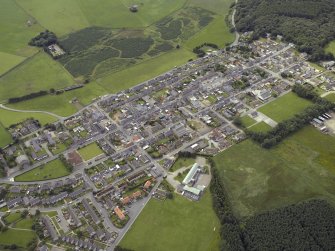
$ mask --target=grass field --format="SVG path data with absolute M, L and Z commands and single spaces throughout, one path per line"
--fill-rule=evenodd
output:
M 25 218 L 27 219 L 23 219 L 19 221 L 15 224 L 15 228 L 24 229 L 32 230 L 31 229 L 31 228 L 33 224 L 33 219 L 31 218 Z
M 0 148 L 5 146 L 12 142 L 12 138 L 9 132 L 3 127 L 1 123 L 0 124 Z
M 220 227 L 219 222 L 212 208 L 212 203 L 210 194 L 208 190 L 199 202 L 192 202 L 176 194 L 173 200 L 169 200 L 161 201 L 152 199 L 144 209 L 129 231 L 120 243 L 121 247 L 128 248 L 133 250 L 162 251 L 168 251 L 172 250 L 179 251 L 200 251 L 219 250 L 220 235 L 219 237 Z
M 30 26 L 27 26 L 27 20 L 35 20 L 28 15 L 17 5 L 15 1 L 11 0 L 1 0 L 0 17 L 0 51 L 25 57 L 33 55 L 37 50 L 34 48 L 28 47 L 27 44 L 31 38 L 35 36 L 39 32 L 44 29 L 38 24 L 34 24 Z
M 32 118 L 39 120 L 42 125 L 56 121 L 57 119 L 53 116 L 47 114 L 39 113 L 28 113 L 16 112 L 5 110 L 0 108 L 0 123 L 5 127 L 9 127 L 10 125 L 18 123 L 23 121 L 27 119 L 28 118 Z M 27 109 L 28 108 L 22 107 L 23 109 Z
M 321 133 L 312 127 L 306 127 L 287 139 L 271 150 L 264 149 L 250 140 L 245 141 L 230 148 L 214 157 L 223 180 L 229 192 L 234 209 L 239 216 L 249 216 L 259 212 L 279 207 L 311 198 L 318 197 L 325 197 L 335 202 L 335 138 Z
M 325 51 L 331 53 L 335 56 L 335 41 L 330 42 L 325 48 Z
M 53 179 L 65 176 L 71 174 L 68 170 L 64 165 L 59 159 L 57 159 L 50 162 L 49 162 L 43 166 L 35 168 L 36 169 L 31 170 L 20 175 L 15 177 L 15 181 L 21 182 L 36 181 L 46 180 Z
M 264 132 L 269 131 L 272 127 L 263 121 L 260 122 L 254 125 L 249 128 L 248 129 L 255 132 Z
M 173 172 L 183 167 L 187 167 L 192 165 L 196 162 L 194 158 L 189 158 L 179 157 L 170 169 L 171 172 Z
M 288 119 L 302 111 L 310 105 L 312 104 L 311 102 L 305 99 L 303 99 L 299 97 L 295 94 L 291 92 L 289 92 L 289 93 L 282 96 L 267 104 L 259 109 L 258 110 L 274 120 L 278 122 Z
M 250 117 L 251 116 L 246 115 L 242 117 L 241 116 L 241 121 L 243 126 L 247 128 L 248 127 L 256 123 L 257 121 Z
M 0 76 L 18 64 L 22 62 L 25 58 L 23 57 L 11 54 L 2 52 L 0 50 Z
M 7 245 L 16 244 L 17 246 L 25 248 L 31 240 L 32 241 L 36 236 L 36 234 L 32 231 L 24 230 L 8 229 L 7 231 L 3 232 L 0 233 L 0 244 L 3 245 Z
M 92 143 L 92 144 L 86 146 L 78 150 L 78 151 L 82 158 L 86 161 L 91 159 L 101 154 L 103 154 L 103 152 L 96 143 Z
M 0 80 L 0 100 L 5 100 L 11 97 L 16 97 L 25 95 L 33 92 L 37 92 L 41 90 L 47 90 L 47 92 L 50 88 L 59 89 L 74 84 L 74 81 L 71 75 L 59 64 L 55 61 L 51 59 L 52 58 L 45 53 L 41 52 L 31 58 L 15 69 L 2 77 Z
M 20 218 L 21 220 L 21 213 L 19 212 L 13 212 L 11 213 L 4 218 L 6 223 L 9 224 L 11 224 L 19 220 Z
M 325 96 L 325 100 L 326 99 L 332 102 L 335 102 L 335 93 L 330 93 L 332 94 L 327 94 L 329 95 Z

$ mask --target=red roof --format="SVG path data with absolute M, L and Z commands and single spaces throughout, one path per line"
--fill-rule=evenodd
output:
M 114 208 L 114 211 L 119 218 L 120 220 L 124 220 L 125 218 L 125 216 L 121 209 L 117 206 L 117 207 Z
M 144 187 L 146 189 L 147 189 L 151 186 L 151 182 L 149 180 L 145 182 Z

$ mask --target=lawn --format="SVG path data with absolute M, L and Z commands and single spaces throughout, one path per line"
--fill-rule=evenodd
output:
M 72 77 L 60 64 L 53 60 L 50 56 L 43 52 L 41 52 L 27 60 L 21 65 L 12 71 L 0 78 L 0 100 L 5 100 L 11 97 L 17 97 L 25 95 L 33 92 L 37 92 L 41 90 L 47 90 L 47 92 L 50 88 L 59 89 L 71 85 L 75 83 Z
M 68 170 L 64 165 L 59 159 L 56 159 L 40 167 L 34 168 L 34 169 L 15 177 L 15 181 L 21 182 L 30 181 L 39 181 L 53 179 L 61 177 L 63 177 L 70 174 Z
M 34 20 L 28 15 L 17 5 L 15 1 L 11 0 L 1 0 L 0 17 L 0 51 L 25 57 L 30 56 L 37 52 L 36 48 L 28 47 L 27 44 L 30 39 L 44 29 L 37 23 L 27 26 L 27 20 Z M 3 62 L 0 63 L 3 64 Z
M 189 158 L 179 157 L 170 169 L 169 171 L 173 172 L 183 167 L 187 167 L 192 165 L 196 162 L 194 158 Z
M 0 76 L 11 69 L 12 68 L 23 61 L 25 58 L 23 57 L 11 54 L 2 52 L 0 50 Z
M 96 143 L 92 143 L 92 144 L 86 146 L 78 150 L 78 151 L 82 158 L 86 161 L 91 159 L 99 155 L 104 153 L 99 147 Z
M 11 224 L 19 220 L 20 218 L 21 220 L 21 213 L 19 212 L 13 212 L 11 213 L 4 218 L 6 223 L 9 224 Z
M 257 121 L 250 117 L 251 116 L 246 115 L 242 117 L 241 116 L 241 121 L 243 126 L 247 128 L 248 127 L 256 123 Z
M 299 97 L 295 94 L 293 92 L 289 92 L 289 93 L 282 96 L 267 104 L 263 106 L 259 109 L 257 110 L 263 113 L 277 122 L 281 122 L 282 121 L 290 118 L 296 114 L 300 113 L 301 112 L 306 108 L 312 104 L 311 102 L 305 99 Z
M 179 251 L 200 251 L 219 250 L 220 234 L 220 224 L 212 208 L 211 194 L 207 191 L 199 202 L 190 201 L 179 195 L 175 195 L 173 200 L 160 201 L 152 198 L 131 228 L 122 240 L 119 246 L 134 250 L 139 250 L 168 251 L 172 250 Z
M 58 215 L 57 211 L 50 211 L 46 212 L 40 212 L 44 215 L 46 215 L 50 217 L 51 218 Z
M 264 132 L 269 131 L 272 127 L 263 121 L 260 122 L 254 125 L 249 128 L 248 129 L 255 132 Z
M 46 123 L 51 123 L 57 120 L 57 118 L 47 114 L 40 113 L 20 112 L 16 112 L 10 111 L 3 109 L 0 108 L 0 122 L 3 126 L 7 128 L 11 125 L 21 122 L 29 118 L 33 118 L 39 120 L 39 122 L 43 125 L 48 124 Z M 23 107 L 22 107 L 24 109 L 28 109 Z
M 3 232 L 0 233 L 0 245 L 7 245 L 16 244 L 17 246 L 25 248 L 35 237 L 36 239 L 36 234 L 32 231 L 24 230 L 8 229 L 7 231 Z
M 335 102 L 335 93 L 330 93 L 332 94 L 327 94 L 329 95 L 325 96 L 325 100 L 326 99 L 332 102 Z
M 330 42 L 325 48 L 325 51 L 331 53 L 335 56 L 335 41 Z
M 263 149 L 257 144 L 247 140 L 230 148 L 214 157 L 216 163 L 230 196 L 235 211 L 240 217 L 249 216 L 260 212 L 309 199 L 317 197 L 323 197 L 335 202 L 335 138 L 321 133 L 317 130 L 311 127 L 306 127 L 270 150 Z
M 25 218 L 27 219 L 23 219 L 19 221 L 15 224 L 15 228 L 24 229 L 32 230 L 31 229 L 31 228 L 33 224 L 33 219 L 31 218 Z
M 9 132 L 3 127 L 1 123 L 0 124 L 0 148 L 5 146 L 11 143 L 12 142 L 12 138 Z

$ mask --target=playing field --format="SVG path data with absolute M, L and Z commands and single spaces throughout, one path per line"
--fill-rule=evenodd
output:
M 7 245 L 16 244 L 17 246 L 25 248 L 35 237 L 36 239 L 36 234 L 31 230 L 24 230 L 8 229 L 7 231 L 3 232 L 0 233 L 0 245 Z
M 86 146 L 78 150 L 78 151 L 82 158 L 86 161 L 91 159 L 99 155 L 104 153 L 99 147 L 96 143 L 92 143 L 92 144 Z
M 290 118 L 296 114 L 300 113 L 301 112 L 310 105 L 312 104 L 311 102 L 305 99 L 299 97 L 295 94 L 293 92 L 289 92 L 289 93 L 282 96 L 267 104 L 259 109 L 259 111 L 263 113 L 277 122 L 281 122 L 282 121 Z
M 21 122 L 29 118 L 33 118 L 39 120 L 42 126 L 43 125 L 54 122 L 58 119 L 50 115 L 41 113 L 18 112 L 10 111 L 0 108 L 0 122 L 3 126 L 7 128 L 11 125 Z M 27 109 L 25 108 L 23 107 L 23 109 Z
M 260 122 L 254 125 L 249 128 L 248 129 L 255 132 L 264 132 L 269 131 L 272 127 L 263 121 Z
M 32 170 L 15 177 L 15 181 L 21 182 L 34 181 L 39 181 L 53 179 L 65 176 L 70 174 L 69 170 L 65 167 L 63 163 L 58 159 L 56 159 L 40 167 L 38 167 Z
M 68 86 L 73 85 L 74 81 L 71 75 L 58 63 L 50 58 L 50 56 L 42 52 L 41 52 L 27 60 L 21 65 L 12 71 L 0 78 L 0 100 L 5 100 L 12 97 L 17 97 L 21 96 L 42 90 L 49 91 L 50 88 L 59 89 Z
M 235 210 L 239 216 L 248 216 L 263 211 L 315 197 L 325 197 L 335 202 L 335 138 L 321 133 L 312 127 L 306 127 L 270 150 L 264 149 L 250 140 L 245 141 L 230 148 L 214 157 L 230 196 Z
M 178 251 L 219 251 L 219 246 L 220 238 L 219 234 L 220 230 L 220 224 L 212 208 L 211 194 L 207 190 L 199 202 L 194 202 L 186 199 L 176 194 L 173 200 L 160 201 L 152 198 L 131 228 L 122 240 L 120 246 L 134 250 L 161 251 L 169 251 L 173 250 Z
M 325 51 L 331 53 L 335 56 L 335 41 L 330 42 L 325 48 Z
M 0 76 L 18 64 L 22 62 L 25 58 L 20 56 L 12 55 L 14 54 L 5 53 L 0 51 Z
M 5 146 L 12 142 L 12 138 L 9 132 L 3 127 L 1 123 L 0 124 L 0 148 Z

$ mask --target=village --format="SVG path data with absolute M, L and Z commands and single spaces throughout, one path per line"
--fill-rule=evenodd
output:
M 306 59 L 306 55 L 297 53 L 293 45 L 267 39 L 249 44 L 243 42 L 226 50 L 218 50 L 208 49 L 206 56 L 190 62 L 155 78 L 124 91 L 102 97 L 73 115 L 42 128 L 37 120 L 30 119 L 11 127 L 10 132 L 16 143 L 4 148 L 0 154 L 0 162 L 6 177 L 1 179 L 1 192 L 5 193 L 5 199 L 0 202 L 0 208 L 5 208 L 11 212 L 20 212 L 28 208 L 30 213 L 56 211 L 56 217 L 44 213 L 40 223 L 46 241 L 66 247 L 72 247 L 81 250 L 113 250 L 131 226 L 150 199 L 166 200 L 171 196 L 171 190 L 182 195 L 196 203 L 208 187 L 210 180 L 210 167 L 206 160 L 206 156 L 212 156 L 247 138 L 245 132 L 233 122 L 236 118 L 246 116 L 275 128 L 277 123 L 257 109 L 262 106 L 290 92 L 293 84 L 301 84 L 329 92 L 335 91 L 335 78 L 309 64 Z M 324 133 L 335 134 L 334 114 L 330 112 L 314 119 L 310 123 Z M 197 162 L 176 172 L 170 169 L 180 157 L 197 157 Z M 48 168 L 53 169 L 58 165 L 62 165 L 64 174 L 56 178 L 43 171 Z M 330 71 L 334 64 L 326 64 Z M 39 250 L 49 250 L 45 245 Z M 0 215 L 5 216 L 6 212 L 1 211 Z M 180 179 L 176 180 L 178 174 Z

